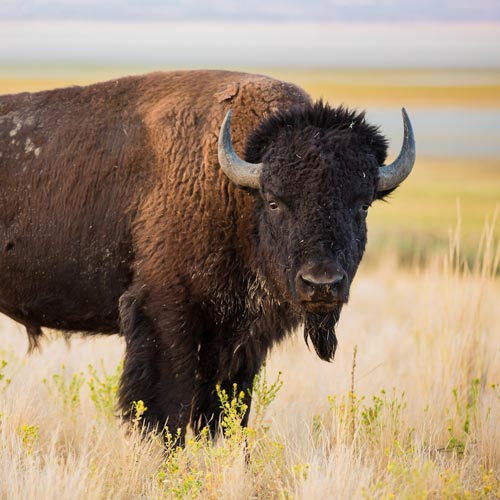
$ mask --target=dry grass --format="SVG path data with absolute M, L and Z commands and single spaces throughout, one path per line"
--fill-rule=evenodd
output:
M 0 79 L 0 94 L 8 94 L 22 92 L 33 92 L 76 85 L 85 85 L 95 83 L 96 79 L 85 79 L 55 78 L 19 78 L 5 77 Z
M 42 353 L 25 358 L 26 339 L 16 326 L 3 317 L 0 324 L 0 357 L 6 361 L 0 382 L 0 497 L 32 499 L 177 498 L 263 498 L 352 499 L 363 498 L 476 499 L 497 498 L 500 494 L 500 332 L 500 283 L 493 273 L 499 257 L 491 229 L 484 239 L 475 269 L 464 268 L 459 252 L 458 237 L 453 240 L 447 255 L 435 258 L 426 268 L 399 268 L 389 262 L 361 269 L 339 327 L 340 347 L 334 364 L 321 363 L 306 347 L 299 333 L 275 351 L 268 362 L 267 375 L 259 383 L 249 432 L 243 434 L 233 422 L 239 418 L 238 405 L 228 403 L 229 438 L 215 442 L 191 439 L 185 451 L 174 449 L 166 460 L 158 442 L 138 439 L 137 432 L 126 435 L 112 414 L 118 365 L 124 348 L 119 338 L 75 339 L 68 346 L 61 338 L 45 344 Z M 251 459 L 245 466 L 243 440 L 247 439 Z M 280 370 L 283 386 L 271 386 Z
M 451 107 L 498 108 L 500 104 L 500 70 L 481 70 L 477 71 L 404 69 L 362 69 L 354 70 L 326 69 L 324 70 L 275 70 L 270 72 L 273 76 L 296 83 L 304 88 L 316 98 L 323 98 L 332 103 L 346 103 L 352 107 L 367 108 L 371 107 L 398 106 L 402 103 L 412 109 L 418 107 Z
M 227 410 L 230 437 L 214 444 L 203 438 L 190 441 L 185 451 L 172 449 L 167 460 L 158 442 L 139 439 L 138 432 L 126 433 L 112 413 L 124 344 L 117 337 L 74 339 L 68 345 L 61 337 L 44 344 L 43 351 L 26 358 L 27 336 L 7 318 L 0 317 L 0 363 L 0 498 L 53 499 L 201 498 L 206 499 L 291 498 L 318 499 L 487 499 L 500 497 L 500 313 L 500 282 L 497 274 L 499 222 L 484 235 L 479 252 L 479 229 L 486 213 L 492 213 L 500 198 L 498 162 L 420 159 L 410 180 L 393 195 L 392 206 L 379 203 L 370 211 L 370 250 L 354 284 L 351 302 L 343 314 L 338 331 L 340 343 L 335 363 L 327 364 L 308 351 L 299 333 L 274 351 L 267 365 L 267 377 L 260 379 L 248 433 L 233 425 L 240 415 L 237 404 Z M 361 107 L 404 101 L 408 105 L 500 106 L 500 89 L 497 72 L 483 72 L 480 84 L 471 85 L 466 74 L 444 72 L 438 85 L 424 72 L 331 71 L 265 72 L 300 84 L 315 95 Z M 86 83 L 133 72 L 118 68 L 90 72 L 86 69 L 40 79 L 40 71 L 24 75 L 0 71 L 0 93 Z M 436 257 L 436 241 L 444 241 L 457 213 L 459 199 L 463 237 L 454 237 L 448 251 Z M 399 267 L 398 258 L 407 249 L 411 257 L 419 247 L 429 253 L 425 263 Z M 464 268 L 458 241 L 469 255 L 478 254 L 475 266 Z M 283 384 L 273 401 L 276 380 L 280 371 Z M 247 440 L 251 459 L 245 464 L 243 441 Z M 386 249 L 398 247 L 393 256 Z

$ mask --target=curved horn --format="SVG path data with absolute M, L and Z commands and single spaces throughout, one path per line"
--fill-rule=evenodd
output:
M 412 126 L 406 110 L 402 107 L 402 111 L 404 126 L 404 138 L 401 150 L 395 161 L 389 165 L 380 167 L 379 172 L 378 191 L 385 191 L 390 190 L 398 186 L 410 173 L 414 165 L 416 156 L 415 141 Z
M 231 181 L 240 186 L 248 187 L 256 189 L 260 188 L 260 174 L 262 170 L 263 163 L 255 164 L 249 163 L 238 157 L 232 145 L 230 127 L 232 111 L 230 109 L 227 113 L 221 126 L 218 144 L 218 157 L 221 168 Z

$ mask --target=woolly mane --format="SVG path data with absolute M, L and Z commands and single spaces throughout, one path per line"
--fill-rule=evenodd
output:
M 333 108 L 321 100 L 320 101 L 302 106 L 295 106 L 285 110 L 279 110 L 265 118 L 250 136 L 247 142 L 245 156 L 248 161 L 254 163 L 260 162 L 264 153 L 279 131 L 284 128 L 303 129 L 311 127 L 334 133 L 354 129 L 359 137 L 372 147 L 380 166 L 386 159 L 388 143 L 385 137 L 379 132 L 379 128 L 366 122 L 365 113 L 351 110 L 344 106 Z

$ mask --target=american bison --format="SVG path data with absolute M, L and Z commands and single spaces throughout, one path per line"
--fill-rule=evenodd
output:
M 31 348 L 36 346 L 44 328 L 100 334 L 120 332 L 127 345 L 120 391 L 120 408 L 125 418 L 130 417 L 132 401 L 143 400 L 148 409 L 143 417 L 149 428 L 198 429 L 206 425 L 216 433 L 221 412 L 215 386 L 229 389 L 234 382 L 247 393 L 270 348 L 303 323 L 305 336 L 322 360 L 332 360 L 336 347 L 335 326 L 366 245 L 366 215 L 371 204 L 398 186 L 411 171 L 415 158 L 414 139 L 409 119 L 403 109 L 405 135 L 401 153 L 393 163 L 385 166 L 387 143 L 376 127 L 366 123 L 364 114 L 314 101 L 297 86 L 258 75 L 218 71 L 157 72 L 88 86 L 0 96 L 0 311 L 26 326 Z

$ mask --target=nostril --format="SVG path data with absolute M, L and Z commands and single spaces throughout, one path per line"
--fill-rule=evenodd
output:
M 300 274 L 300 278 L 306 285 L 314 287 L 326 287 L 335 288 L 341 284 L 346 278 L 345 273 L 327 274 L 317 276 L 307 273 L 303 273 L 305 274 Z
M 298 284 L 303 293 L 309 296 L 315 295 L 314 294 L 317 286 L 315 283 L 314 278 L 310 275 L 306 273 L 298 275 Z
M 336 274 L 331 281 L 330 280 L 329 286 L 333 288 L 337 287 L 343 283 L 346 278 L 346 277 L 345 273 L 338 273 L 340 274 Z
M 317 284 L 315 277 L 308 273 L 304 273 L 299 275 L 300 280 L 306 284 L 306 285 L 313 286 Z
M 344 300 L 348 287 L 348 277 L 345 271 L 339 265 L 307 265 L 298 272 L 295 279 L 296 289 L 298 295 L 303 301 L 331 302 L 337 300 Z
M 316 275 L 309 273 L 304 273 L 299 275 L 299 279 L 306 288 L 311 289 L 315 289 L 322 288 L 326 291 L 332 291 L 342 286 L 346 279 L 347 278 L 344 272 L 341 273 Z

